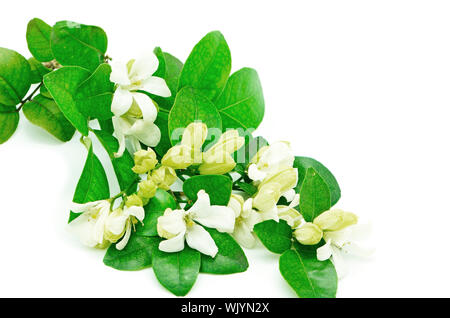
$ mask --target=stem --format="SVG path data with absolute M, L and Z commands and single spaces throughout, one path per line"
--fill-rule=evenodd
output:
M 32 99 L 36 93 L 41 87 L 43 84 L 43 82 L 41 82 L 33 91 L 32 93 L 27 96 L 24 100 L 22 100 L 19 106 L 16 110 L 16 112 L 20 112 L 20 111 L 24 105 L 26 103 Z

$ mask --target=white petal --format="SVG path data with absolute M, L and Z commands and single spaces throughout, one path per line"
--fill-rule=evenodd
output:
M 124 121 L 122 118 L 118 117 L 113 117 L 112 119 L 115 135 L 119 143 L 119 147 L 117 152 L 113 155 L 117 158 L 122 156 L 126 148 L 124 125 L 120 122 Z
M 370 223 L 364 223 L 362 224 L 357 224 L 349 227 L 348 230 L 350 231 L 349 236 L 349 241 L 358 241 L 367 239 L 371 234 L 372 232 L 372 224 Z
M 256 181 L 261 181 L 265 179 L 267 175 L 268 174 L 264 172 L 259 170 L 257 166 L 255 164 L 251 164 L 248 169 L 248 177 L 253 180 Z
M 207 211 L 207 210 L 210 206 L 210 200 L 209 196 L 204 190 L 200 190 L 197 194 L 197 198 L 196 202 L 193 205 L 187 212 L 193 214 L 202 213 L 202 211 Z
M 225 232 L 229 233 L 233 232 L 234 228 L 235 219 L 235 215 L 234 211 L 230 208 L 225 206 L 210 206 L 209 208 L 202 211 L 198 211 L 193 218 L 200 223 L 205 226 L 216 229 L 220 232 Z
M 147 146 L 154 147 L 158 144 L 161 138 L 161 133 L 158 127 L 154 123 L 150 122 L 146 122 L 141 119 L 137 119 L 128 132 L 131 135 L 135 136 L 136 138 Z
M 360 257 L 369 257 L 374 253 L 375 249 L 373 248 L 364 247 L 358 244 L 354 243 L 350 243 L 343 246 L 342 250 L 347 253 L 350 254 Z
M 158 68 L 159 62 L 156 56 L 153 52 L 149 51 L 144 53 L 141 57 L 137 58 L 133 64 L 130 71 L 130 77 L 133 83 L 137 81 L 144 80 L 150 77 L 155 73 Z
M 330 258 L 332 254 L 331 243 L 329 240 L 327 243 L 317 249 L 317 259 L 320 261 L 324 261 Z
M 291 189 L 287 191 L 282 194 L 282 196 L 286 198 L 287 202 L 292 202 L 295 198 L 296 194 L 294 189 Z
M 83 204 L 72 202 L 70 206 L 70 210 L 75 213 L 79 213 L 88 211 L 88 210 L 97 205 L 101 201 L 95 201 L 91 202 L 88 202 Z
M 128 208 L 126 208 L 126 212 L 127 214 L 135 217 L 140 221 L 141 221 L 144 219 L 145 215 L 145 211 L 143 207 L 139 206 L 132 206 Z
M 157 221 L 159 226 L 166 231 L 173 234 L 177 234 L 183 232 L 185 232 L 186 228 L 186 224 L 184 220 L 184 213 L 186 213 L 182 210 L 176 210 L 170 211 L 169 209 L 169 212 L 165 212 L 164 215 L 159 217 Z
M 107 218 L 109 214 L 109 207 L 102 207 L 99 212 L 98 218 L 95 223 L 94 230 L 94 238 L 98 244 L 102 244 L 104 239 L 105 226 Z
M 270 209 L 269 209 L 266 211 L 261 211 L 260 213 L 264 221 L 267 220 L 275 220 L 277 223 L 279 220 L 278 209 L 276 205 L 275 205 Z
M 118 250 L 122 250 L 127 244 L 131 235 L 131 222 L 128 222 L 127 227 L 125 234 L 122 239 L 121 241 L 116 244 L 116 249 Z
M 114 93 L 111 107 L 111 111 L 113 112 L 115 116 L 121 116 L 127 112 L 130 108 L 132 104 L 133 100 L 133 96 L 132 93 L 127 90 L 121 89 L 119 86 Z
M 254 199 L 250 198 L 246 200 L 243 205 L 243 211 L 251 211 L 253 206 L 253 200 Z
M 232 235 L 238 243 L 246 248 L 252 248 L 255 246 L 256 240 L 252 232 L 247 226 L 245 223 L 241 223 L 237 225 L 236 225 L 235 229 Z
M 161 78 L 153 76 L 143 81 L 141 89 L 155 95 L 163 97 L 170 97 L 171 95 L 170 89 L 168 87 L 165 80 Z
M 252 210 L 244 220 L 244 221 L 246 225 L 250 230 L 251 231 L 253 231 L 254 226 L 259 223 L 263 221 L 261 214 L 253 210 Z
M 332 252 L 332 257 L 331 259 L 333 263 L 337 273 L 339 279 L 343 278 L 348 273 L 348 269 L 341 255 L 341 251 L 337 248 L 333 246 L 331 246 Z
M 132 96 L 138 105 L 142 112 L 144 121 L 153 123 L 156 119 L 157 115 L 157 109 L 150 97 L 142 93 L 132 93 Z
M 117 84 L 124 86 L 130 85 L 132 83 L 131 82 L 128 75 L 128 71 L 126 63 L 119 62 L 115 61 L 113 61 L 110 63 L 112 71 L 110 75 L 110 81 Z
M 69 228 L 70 232 L 74 233 L 83 244 L 90 247 L 93 247 L 97 245 L 97 241 L 95 239 L 93 234 L 94 232 L 95 222 L 89 220 L 89 215 L 83 214 L 77 218 L 70 223 Z
M 186 242 L 191 248 L 195 249 L 204 254 L 213 257 L 218 253 L 218 249 L 214 241 L 211 236 L 204 228 L 197 224 L 194 224 L 187 229 L 186 236 Z
M 180 251 L 184 249 L 185 234 L 185 230 L 181 232 L 176 236 L 170 239 L 161 241 L 159 245 L 159 249 L 162 251 L 167 252 L 176 252 Z
M 124 231 L 128 218 L 128 216 L 122 213 L 122 214 L 118 215 L 110 214 L 107 219 L 105 225 L 108 231 L 109 231 L 115 235 L 119 235 L 120 234 Z
M 290 208 L 294 208 L 299 205 L 299 198 L 300 198 L 299 194 L 295 194 L 293 199 L 290 203 L 289 206 Z

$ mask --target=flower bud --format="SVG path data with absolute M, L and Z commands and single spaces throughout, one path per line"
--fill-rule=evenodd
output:
M 194 163 L 192 155 L 192 149 L 186 146 L 182 145 L 178 145 L 169 149 L 163 157 L 161 161 L 162 165 L 176 169 L 185 169 Z
M 212 153 L 203 153 L 203 163 L 199 167 L 199 173 L 203 175 L 210 175 L 215 174 L 219 175 L 224 174 L 233 170 L 236 165 L 234 160 L 231 155 L 225 152 L 216 152 Z
M 268 183 L 261 187 L 253 200 L 253 206 L 261 211 L 267 211 L 273 209 L 276 205 L 278 201 L 281 196 L 280 185 L 277 183 Z
M 277 183 L 281 186 L 280 190 L 281 194 L 293 188 L 297 185 L 298 177 L 298 170 L 295 168 L 289 167 L 285 167 L 267 177 L 259 186 L 260 189 L 264 184 L 273 183 L 271 182 Z
M 239 217 L 242 211 L 244 203 L 244 200 L 242 196 L 237 194 L 231 194 L 230 200 L 228 204 L 228 208 L 229 207 L 235 212 L 235 216 L 236 218 Z
M 285 220 L 291 228 L 297 228 L 301 223 L 303 219 L 303 217 L 300 213 L 300 212 L 295 209 L 288 206 L 278 205 L 280 206 L 277 206 L 279 218 Z
M 245 138 L 240 136 L 237 130 L 233 129 L 229 130 L 222 134 L 218 141 L 210 148 L 206 152 L 206 154 L 210 154 L 218 152 L 224 152 L 222 153 L 232 154 L 240 148 L 245 144 Z
M 317 244 L 321 241 L 323 234 L 322 230 L 316 225 L 312 223 L 308 222 L 309 223 L 305 223 L 294 231 L 294 235 L 298 242 L 304 245 L 313 245 Z
M 146 149 L 148 150 L 141 150 L 137 151 L 134 155 L 134 159 L 135 165 L 132 169 L 136 174 L 143 174 L 155 168 L 155 167 L 158 162 L 156 158 L 156 153 L 150 148 Z
M 132 194 L 126 198 L 125 204 L 127 207 L 136 206 L 143 206 L 143 202 L 141 198 L 136 194 Z
M 183 133 L 181 144 L 189 148 L 194 149 L 200 150 L 207 137 L 208 132 L 207 127 L 204 123 L 199 122 L 195 122 L 188 125 L 185 129 Z
M 175 170 L 173 168 L 166 166 L 163 165 L 157 169 L 152 171 L 151 178 L 156 184 L 158 187 L 164 190 L 169 190 L 171 185 L 176 181 L 177 177 Z
M 138 196 L 142 199 L 148 199 L 154 197 L 155 194 L 157 189 L 157 184 L 156 186 L 155 182 L 151 179 L 147 180 L 144 180 L 139 183 L 139 185 Z
M 105 230 L 104 235 L 105 239 L 112 243 L 116 243 L 124 234 L 126 229 L 126 224 L 128 216 L 124 215 L 122 208 L 117 208 L 109 214 L 106 220 L 105 225 Z
M 358 222 L 358 218 L 355 214 L 338 209 L 334 209 L 325 212 L 318 216 L 313 220 L 314 224 L 318 226 L 324 231 L 338 231 L 355 224 Z

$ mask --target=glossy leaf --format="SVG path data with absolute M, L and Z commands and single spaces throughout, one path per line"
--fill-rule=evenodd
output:
M 291 248 L 292 242 L 292 230 L 285 220 L 279 220 L 279 222 L 272 220 L 268 220 L 263 222 L 259 223 L 254 226 L 254 231 L 265 247 L 270 251 L 274 253 L 281 254 L 287 250 Z
M 175 200 L 172 195 L 162 189 L 158 189 L 155 195 L 144 208 L 145 210 L 145 217 L 143 221 L 143 225 L 138 225 L 135 232 L 139 235 L 150 236 L 157 236 L 157 221 L 158 217 L 162 216 L 167 208 L 176 209 L 177 205 Z
M 246 271 L 249 265 L 244 252 L 237 242 L 227 233 L 221 233 L 214 229 L 204 228 L 210 233 L 218 248 L 218 254 L 213 258 L 209 256 L 202 254 L 201 272 L 215 274 L 232 274 Z
M 334 266 L 330 260 L 322 261 L 317 260 L 316 250 L 295 243 L 296 250 L 288 250 L 281 255 L 279 262 L 279 268 L 282 275 L 287 282 L 292 287 L 299 297 L 306 298 L 334 298 L 336 295 L 338 278 Z
M 214 101 L 223 89 L 231 70 L 231 54 L 227 43 L 221 32 L 214 31 L 207 34 L 193 49 L 185 63 L 179 79 L 178 90 L 188 86 L 198 89 L 202 94 L 211 100 Z
M 100 28 L 96 26 L 84 25 L 69 21 L 60 21 L 54 25 L 51 36 L 51 48 L 54 56 L 58 62 L 65 66 L 80 66 L 93 72 L 103 61 L 107 48 L 107 37 L 104 31 Z
M 65 116 L 77 130 L 81 132 L 84 136 L 88 136 L 88 123 L 86 118 L 78 109 L 74 97 L 78 86 L 87 79 L 90 75 L 89 71 L 80 67 L 74 66 L 64 67 L 44 76 L 44 83 L 49 92 Z
M 222 129 L 221 117 L 213 103 L 204 96 L 198 93 L 198 91 L 190 87 L 186 87 L 179 91 L 176 97 L 174 105 L 170 112 L 168 121 L 169 131 L 169 136 L 171 136 L 171 141 L 173 145 L 177 143 L 181 137 L 182 131 L 176 131 L 174 130 L 187 127 L 191 123 L 195 121 L 200 121 L 206 124 L 208 129 L 215 128 Z M 174 135 L 174 131 L 178 133 Z
M 159 111 L 156 118 L 155 123 L 159 128 L 161 132 L 161 138 L 159 143 L 158 144 L 154 149 L 159 156 L 163 157 L 166 153 L 172 146 L 171 141 L 169 135 L 168 127 L 168 123 L 169 113 L 161 111 Z
M 41 95 L 37 95 L 33 100 L 25 104 L 22 109 L 25 116 L 30 122 L 44 129 L 58 139 L 64 142 L 71 140 L 75 132 L 75 129 L 72 125 L 66 118 L 56 104 L 54 100 L 45 97 Z
M 250 196 L 253 196 L 258 191 L 257 187 L 252 184 L 243 182 L 237 182 L 236 185 L 238 187 L 243 191 Z
M 308 168 L 313 168 L 318 173 L 328 186 L 330 193 L 331 202 L 331 206 L 335 205 L 339 200 L 341 195 L 341 191 L 338 183 L 336 179 L 332 173 L 322 164 L 314 159 L 306 157 L 295 157 L 294 167 L 298 169 L 298 183 L 296 187 L 296 192 L 299 192 L 302 186 Z
M 13 135 L 17 128 L 19 121 L 19 114 L 14 106 L 4 106 L 0 105 L 0 144 L 5 142 Z
M 199 252 L 190 248 L 185 246 L 184 250 L 174 253 L 169 253 L 163 252 L 156 248 L 153 252 L 153 270 L 159 282 L 172 293 L 177 296 L 185 296 L 190 291 L 194 284 L 199 273 L 201 262 L 201 257 Z
M 27 60 L 21 55 L 15 51 L 4 48 L 0 48 L 0 105 L 15 106 L 21 102 L 30 88 L 31 84 L 31 69 Z
M 28 47 L 31 53 L 38 61 L 43 62 L 47 62 L 53 60 L 53 55 L 50 44 L 50 40 L 52 31 L 52 27 L 40 19 L 34 17 L 28 24 L 27 29 L 26 36 Z
M 223 127 L 231 128 L 256 129 L 263 120 L 265 109 L 264 99 L 261 84 L 257 73 L 254 69 L 248 68 L 243 68 L 230 76 L 224 89 L 220 96 L 217 100 L 215 104 L 219 111 L 222 117 Z
M 201 190 L 205 190 L 205 192 L 209 194 L 211 205 L 222 205 L 226 206 L 229 202 L 232 190 L 232 181 L 229 177 L 222 175 L 200 175 L 198 176 L 194 176 L 186 180 L 183 184 L 183 190 L 185 194 L 188 198 L 194 202 L 197 200 L 197 193 Z
M 317 216 L 326 211 L 330 209 L 331 205 L 330 196 L 330 192 L 328 186 L 322 177 L 316 172 L 314 168 L 308 168 L 305 175 L 304 180 L 301 186 L 299 194 L 300 196 L 300 203 L 299 207 L 300 211 L 304 218 L 308 222 L 312 222 Z
M 78 203 L 85 203 L 99 200 L 108 199 L 110 195 L 108 180 L 104 169 L 101 163 L 94 153 L 91 145 L 88 151 L 88 155 L 81 175 L 77 185 L 73 199 L 73 202 Z M 81 214 L 71 212 L 70 214 L 69 223 L 79 216 Z
M 50 72 L 51 70 L 47 68 L 40 62 L 33 57 L 29 59 L 28 60 L 31 71 L 31 81 L 33 84 L 42 82 L 43 78 L 43 76 Z
M 75 95 L 76 106 L 83 115 L 88 118 L 96 118 L 102 120 L 106 120 L 112 118 L 113 114 L 111 110 L 111 107 L 113 95 L 114 84 L 109 80 L 111 71 L 111 66 L 107 64 L 101 64 L 94 72 L 91 76 L 81 83 L 77 89 Z
M 136 182 L 137 176 L 132 170 L 134 166 L 134 162 L 133 158 L 127 150 L 125 150 L 122 156 L 117 158 L 113 155 L 119 150 L 119 144 L 116 138 L 106 131 L 94 130 L 95 134 L 107 152 L 110 158 L 121 190 L 126 191 L 130 194 L 136 190 L 136 186 L 129 188 Z
M 133 233 L 124 249 L 120 250 L 116 249 L 116 244 L 112 244 L 108 249 L 103 260 L 104 264 L 118 270 L 131 271 L 140 270 L 151 266 L 152 262 L 152 253 L 153 249 L 157 248 L 161 239 L 156 237 L 149 237 L 139 236 Z

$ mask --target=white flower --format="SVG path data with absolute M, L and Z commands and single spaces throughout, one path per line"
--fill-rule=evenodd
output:
M 325 231 L 323 236 L 326 244 L 317 249 L 317 256 L 318 260 L 323 261 L 329 259 L 330 257 L 335 267 L 339 277 L 345 276 L 347 270 L 342 257 L 343 254 L 351 254 L 364 257 L 370 256 L 374 250 L 370 248 L 365 248 L 354 242 L 365 239 L 370 233 L 371 229 L 370 224 L 355 224 L 338 231 Z
M 83 244 L 92 247 L 104 247 L 105 241 L 104 237 L 106 220 L 110 212 L 110 201 L 106 200 L 101 200 L 82 204 L 72 203 L 71 210 L 75 213 L 83 213 L 70 223 L 72 229 L 79 237 Z
M 255 234 L 253 233 L 253 229 L 256 224 L 263 221 L 262 215 L 256 211 L 252 207 L 252 199 L 250 198 L 244 202 L 243 198 L 241 196 L 233 194 L 231 198 L 228 206 L 234 210 L 236 217 L 234 232 L 233 231 L 232 235 L 239 244 L 247 248 L 251 248 L 255 246 L 256 240 Z
M 288 206 L 282 205 L 278 205 L 277 208 L 278 215 L 279 219 L 282 219 L 286 221 L 291 228 L 297 228 L 304 220 L 302 215 L 296 209 L 295 211 L 295 207 L 299 205 L 299 194 L 294 194 L 294 196 L 289 198 L 291 198 L 292 199 L 289 205 Z
M 204 254 L 214 257 L 217 253 L 218 249 L 210 234 L 200 225 L 195 222 L 197 222 L 207 227 L 214 228 L 221 232 L 233 232 L 235 220 L 235 213 L 230 207 L 211 205 L 209 196 L 204 190 L 200 190 L 197 195 L 197 200 L 193 206 L 187 211 L 183 210 L 175 210 L 167 209 L 162 216 L 158 218 L 157 228 L 159 236 L 167 239 L 159 243 L 159 250 L 166 252 L 177 252 L 184 249 L 184 240 L 192 248 L 197 250 Z
M 248 174 L 249 178 L 255 181 L 260 181 L 264 180 L 267 176 L 272 174 L 276 171 L 280 170 L 280 168 L 288 167 L 292 167 L 294 162 L 295 158 L 291 149 L 289 143 L 280 141 L 272 144 L 272 145 L 261 148 L 252 160 L 248 170 Z
M 112 71 L 109 79 L 117 85 L 113 98 L 111 108 L 114 115 L 113 121 L 116 135 L 119 140 L 120 148 L 116 156 L 121 156 L 125 148 L 125 136 L 134 136 L 133 143 L 135 150 L 139 150 L 138 141 L 142 142 L 148 146 L 156 146 L 159 142 L 161 134 L 158 127 L 153 124 L 157 115 L 157 109 L 153 101 L 146 95 L 137 91 L 145 91 L 158 96 L 169 97 L 171 93 L 164 79 L 153 76 L 158 67 L 159 62 L 153 51 L 135 60 L 132 60 L 127 63 L 113 61 L 111 64 Z
M 132 227 L 136 221 L 136 219 L 142 222 L 145 216 L 145 212 L 143 207 L 139 206 L 133 206 L 129 207 L 125 206 L 124 208 L 119 208 L 115 210 L 107 217 L 105 226 L 108 239 L 112 242 L 117 242 L 121 237 L 122 239 L 116 245 L 116 249 L 121 250 L 126 246 L 128 242 L 131 235 Z

